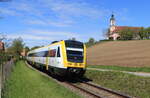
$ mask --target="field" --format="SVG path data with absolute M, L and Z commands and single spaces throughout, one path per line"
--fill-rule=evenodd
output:
M 4 92 L 3 98 L 80 98 L 80 96 L 79 96 L 74 93 L 73 93 L 67 89 L 61 86 L 52 80 L 31 69 L 27 67 L 23 61 L 19 61 L 14 68 L 14 70 L 11 75 L 9 80 L 5 83 L 5 88 L 3 92 Z
M 100 43 L 90 47 L 87 50 L 87 61 L 88 65 L 104 65 L 119 66 L 136 67 L 150 67 L 150 40 L 135 40 L 131 41 L 113 41 Z
M 150 93 L 149 95 L 150 89 L 150 78 L 146 77 L 142 77 L 129 74 L 127 74 L 119 72 L 113 72 L 107 71 L 103 72 L 99 71 L 89 71 L 89 69 L 86 73 L 86 77 L 93 80 L 93 82 L 94 82 L 102 86 L 113 89 L 114 90 L 119 91 L 123 93 L 127 94 L 131 96 L 134 96 L 138 98 L 150 98 Z

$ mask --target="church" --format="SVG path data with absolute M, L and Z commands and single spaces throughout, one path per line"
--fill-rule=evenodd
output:
M 118 40 L 120 37 L 119 33 L 117 33 L 125 29 L 129 29 L 133 31 L 133 33 L 137 32 L 143 27 L 138 27 L 124 26 L 117 26 L 116 24 L 116 20 L 114 16 L 114 14 L 112 14 L 110 20 L 110 24 L 109 31 L 107 36 L 109 40 Z M 136 37 L 135 39 L 137 39 Z

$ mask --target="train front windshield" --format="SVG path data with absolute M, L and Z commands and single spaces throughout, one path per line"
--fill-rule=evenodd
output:
M 66 41 L 65 42 L 66 47 L 67 59 L 68 61 L 78 63 L 83 63 L 84 50 L 83 52 L 84 48 L 84 47 L 83 43 L 76 41 L 72 41 L 68 40 Z

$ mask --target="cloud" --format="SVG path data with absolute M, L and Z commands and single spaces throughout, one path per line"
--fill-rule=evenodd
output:
M 61 31 L 56 31 L 44 30 L 40 29 L 42 30 L 38 29 L 33 29 L 26 31 L 29 32 L 34 35 L 41 36 L 53 37 L 52 38 L 54 41 L 56 37 L 57 39 L 57 40 L 62 38 L 65 39 L 71 38 L 74 37 L 79 38 L 80 35 L 78 33 L 72 32 L 61 32 L 63 31 L 59 32 Z
M 97 5 L 93 5 L 85 1 L 76 0 L 71 1 L 71 2 L 63 0 L 36 0 L 36 3 L 35 0 L 28 0 L 30 1 L 24 0 L 22 0 L 17 2 L 15 1 L 14 1 L 8 4 L 7 7 L 0 7 L 0 10 L 2 10 L 2 13 L 8 15 L 20 17 L 23 19 L 23 23 L 31 25 L 53 26 L 56 27 L 67 27 L 72 26 L 77 23 L 81 20 L 86 19 L 90 21 L 91 20 L 96 21 L 99 19 L 104 20 L 107 16 L 111 14 L 112 10 L 113 9 L 104 8 L 103 6 Z M 127 13 L 127 9 L 123 8 L 118 10 L 113 10 L 118 16 L 120 20 L 124 20 L 124 21 L 128 19 L 125 14 Z
M 40 40 L 44 39 L 45 40 L 49 40 L 51 38 L 43 36 L 39 36 L 28 34 L 9 34 L 7 37 L 11 39 L 19 38 L 20 37 L 24 39 L 25 40 Z
M 74 37 L 79 38 L 79 35 L 77 33 L 67 32 L 59 32 L 47 30 L 32 29 L 31 30 L 27 30 L 20 33 L 15 34 L 13 33 L 8 35 L 7 37 L 12 39 L 20 37 L 24 39 L 25 40 L 47 40 L 51 41 L 63 39 L 61 40 L 66 39 L 68 39 Z
M 26 23 L 30 25 L 34 25 L 33 24 L 37 25 L 41 25 L 45 26 L 52 25 L 58 27 L 67 27 L 71 25 L 72 23 L 72 21 L 66 21 L 60 22 L 52 21 L 46 20 L 48 21 L 37 19 L 39 20 L 25 20 L 25 24 Z
M 5 8 L 0 8 L 1 13 L 7 15 L 13 16 L 17 16 L 20 15 L 20 14 L 13 10 L 12 10 Z
M 94 18 L 98 18 L 102 17 L 106 15 L 106 12 L 107 14 L 109 10 L 107 9 L 101 8 L 97 8 L 99 7 L 90 4 L 86 2 L 76 2 L 78 1 L 74 2 L 72 2 L 74 1 L 70 2 L 62 0 L 61 1 L 59 0 L 58 1 L 54 0 L 43 0 L 42 2 L 45 7 L 51 11 L 52 11 L 57 15 L 59 16 L 57 17 L 70 17 L 68 18 L 73 17 L 85 17 Z
M 25 20 L 26 23 L 30 24 L 43 25 L 47 25 L 47 22 L 40 20 Z
M 85 2 L 80 2 L 74 1 L 70 2 L 62 0 L 37 0 L 36 2 L 32 1 L 29 1 L 23 0 L 19 2 L 15 2 L 15 1 L 11 3 L 4 9 L 3 10 L 3 14 L 18 16 L 19 14 L 19 17 L 23 17 L 25 20 L 24 22 L 28 24 L 37 25 L 41 25 L 48 26 L 48 25 L 61 27 L 65 27 L 73 25 L 77 21 L 75 20 L 85 18 L 92 19 L 96 19 L 104 17 L 106 15 L 108 15 L 109 9 L 99 8 L 97 8 L 97 7 Z M 0 9 L 2 8 L 1 6 Z
M 81 41 L 81 35 L 77 33 L 69 32 L 62 32 L 56 31 L 58 32 L 49 30 L 37 29 L 29 29 L 31 30 L 21 31 L 19 32 L 21 33 L 12 33 L 7 35 L 7 38 L 10 39 L 14 39 L 20 37 L 21 37 L 26 44 L 26 45 L 32 47 L 30 46 L 43 45 L 47 45 L 51 43 L 53 41 L 57 41 L 64 40 L 74 37 L 77 39 L 80 39 Z

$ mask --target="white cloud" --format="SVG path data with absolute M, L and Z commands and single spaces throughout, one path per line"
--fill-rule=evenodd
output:
M 102 5 L 92 5 L 85 1 L 80 2 L 77 0 L 69 2 L 70 1 L 60 0 L 36 0 L 36 2 L 31 0 L 27 1 L 28 0 L 22 0 L 18 2 L 13 1 L 12 3 L 11 3 L 5 8 L 0 7 L 0 10 L 2 10 L 2 13 L 5 14 L 15 16 L 23 17 L 24 20 L 22 20 L 24 23 L 32 25 L 36 25 L 51 26 L 62 27 L 66 27 L 74 25 L 74 24 L 79 21 L 76 20 L 81 20 L 87 18 L 88 20 L 92 20 L 97 21 L 97 19 L 101 19 L 102 20 L 106 17 L 111 14 L 112 10 L 113 9 L 111 9 L 100 7 Z M 127 20 L 126 16 L 127 10 L 124 8 L 117 10 L 113 11 L 117 14 L 120 20 Z
M 38 30 L 30 29 L 32 30 L 23 31 L 22 33 L 12 34 L 14 33 L 7 35 L 7 37 L 12 39 L 20 37 L 24 39 L 25 40 L 47 40 L 51 41 L 58 40 L 63 39 L 61 40 L 66 39 L 68 39 L 74 37 L 79 38 L 79 35 L 77 33 L 67 32 L 59 32 L 47 30 L 42 30 L 36 29 Z
M 76 18 L 86 18 L 86 17 L 90 19 L 96 19 L 106 16 L 104 15 L 108 15 L 109 10 L 107 9 L 102 8 L 98 8 L 85 2 L 75 2 L 77 1 L 68 2 L 63 0 L 59 1 L 61 0 L 37 0 L 36 2 L 23 0 L 19 2 L 15 2 L 15 1 L 11 3 L 3 10 L 3 14 L 12 15 L 19 15 L 25 19 L 26 21 L 25 23 L 37 25 L 49 25 L 63 27 L 69 26 L 73 25 L 76 21 Z
M 71 25 L 72 23 L 72 21 L 62 21 L 64 22 L 51 21 L 47 20 L 47 21 L 40 19 L 42 20 L 39 19 L 37 20 L 26 20 L 24 21 L 28 24 L 34 25 L 32 24 L 39 25 L 43 25 L 44 26 L 51 25 L 59 27 L 66 27 Z
M 60 1 L 52 0 L 43 0 L 42 2 L 45 7 L 46 7 L 52 11 L 57 15 L 59 16 L 57 17 L 84 17 L 95 18 L 99 18 L 105 16 L 108 12 L 110 10 L 102 8 L 97 8 L 96 6 L 89 4 L 85 2 L 67 2 L 66 0 L 66 2 L 62 0 L 61 1 L 59 0 Z
M 20 15 L 20 14 L 13 10 L 11 10 L 7 8 L 0 8 L 1 13 L 4 14 L 12 16 L 16 16 Z
M 47 30 L 37 29 L 29 29 L 31 30 L 21 31 L 19 32 L 21 33 L 14 33 L 16 34 L 12 33 L 7 35 L 7 38 L 10 39 L 14 39 L 20 37 L 23 39 L 27 46 L 31 46 L 30 47 L 38 45 L 47 45 L 51 43 L 53 41 L 65 40 L 70 38 L 74 37 L 79 40 L 81 40 L 81 35 L 77 34 L 79 33 L 67 32 L 59 32 Z
M 43 25 L 47 25 L 47 22 L 40 20 L 25 20 L 26 23 L 30 24 Z
M 62 32 L 56 31 L 44 30 L 36 29 L 33 29 L 26 31 L 29 32 L 34 35 L 40 36 L 44 36 L 53 37 L 58 39 L 62 38 L 66 38 L 79 37 L 79 34 L 78 33 L 70 32 L 64 32 L 60 31 Z M 53 39 L 53 38 L 52 37 L 52 39 Z
M 20 37 L 25 40 L 40 40 L 44 39 L 45 40 L 49 40 L 49 37 L 42 36 L 38 36 L 29 34 L 9 34 L 7 37 L 11 39 L 14 39 Z

